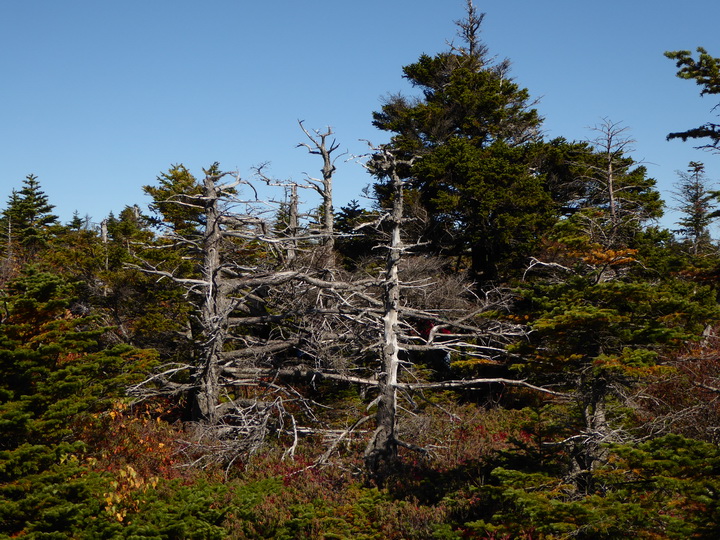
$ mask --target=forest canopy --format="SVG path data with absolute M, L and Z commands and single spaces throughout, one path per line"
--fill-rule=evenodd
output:
M 333 185 L 342 148 L 332 128 L 316 129 L 299 122 L 298 147 L 317 159 L 318 176 L 295 181 L 273 178 L 262 165 L 248 178 L 215 162 L 199 172 L 171 163 L 143 188 L 151 204 L 129 206 L 95 224 L 79 215 L 62 224 L 38 177 L 30 173 L 11 193 L 0 216 L 0 537 L 15 538 L 716 538 L 720 532 L 720 360 L 718 282 L 720 251 L 710 229 L 720 215 L 718 193 L 700 161 L 681 165 L 674 193 L 664 195 L 635 155 L 628 125 L 601 118 L 585 140 L 547 139 L 530 92 L 511 78 L 509 62 L 497 60 L 480 38 L 484 15 L 470 2 L 447 49 L 400 68 L 415 93 L 390 95 L 368 118 L 389 137 L 387 144 L 371 145 L 359 164 L 367 169 L 371 203 L 333 206 Z M 679 77 L 697 81 L 704 94 L 717 94 L 719 60 L 700 48 L 697 60 L 687 51 L 665 53 L 677 63 Z M 717 125 L 709 123 L 667 137 L 700 140 L 717 150 Z M 675 231 L 659 226 L 669 195 L 680 214 Z M 312 193 L 321 202 L 313 209 L 300 204 L 300 193 Z

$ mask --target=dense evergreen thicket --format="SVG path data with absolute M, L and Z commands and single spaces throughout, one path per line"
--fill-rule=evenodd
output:
M 718 285 L 720 252 L 708 229 L 717 217 L 718 195 L 696 161 L 680 176 L 674 196 L 682 216 L 675 232 L 656 225 L 665 205 L 646 169 L 634 160 L 626 128 L 605 118 L 586 141 L 545 140 L 529 92 L 510 79 L 508 63 L 495 61 L 479 38 L 482 17 L 468 1 L 467 17 L 458 22 L 460 43 L 403 68 L 418 94 L 391 96 L 373 116 L 374 125 L 390 134 L 389 143 L 372 149 L 367 165 L 377 203 L 364 209 L 356 201 L 334 212 L 331 197 L 337 144 L 331 131 L 310 131 L 301 124 L 302 147 L 320 158 L 321 178 L 301 185 L 226 172 L 216 162 L 196 176 L 181 164 L 173 165 L 144 190 L 153 198 L 149 208 L 128 207 L 96 227 L 77 217 L 61 225 L 37 178 L 30 174 L 9 197 L 0 220 L 0 538 L 586 538 L 717 538 L 720 533 L 720 359 Z M 687 52 L 667 53 L 678 62 L 679 75 L 705 85 L 704 93 L 717 93 L 717 60 L 701 49 L 698 62 Z M 298 189 L 314 190 L 323 202 L 310 212 L 298 205 Z M 706 137 L 717 147 L 715 124 L 669 136 Z M 277 197 L 258 199 L 257 183 L 275 186 Z

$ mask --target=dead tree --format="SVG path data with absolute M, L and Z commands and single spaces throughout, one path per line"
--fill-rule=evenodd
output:
M 400 348 L 398 339 L 400 299 L 399 265 L 401 260 L 403 248 L 401 233 L 403 218 L 403 182 L 398 173 L 395 157 L 386 149 L 381 149 L 381 153 L 377 156 L 376 165 L 390 177 L 393 193 L 393 208 L 386 220 L 390 225 L 390 241 L 387 249 L 385 273 L 382 288 L 383 312 L 382 355 L 382 372 L 378 375 L 379 395 L 377 400 L 376 429 L 365 451 L 365 460 L 367 468 L 372 471 L 377 471 L 382 462 L 390 462 L 397 457 L 397 391 Z
M 304 125 L 303 121 L 298 121 L 299 126 L 310 142 L 301 142 L 296 146 L 306 148 L 311 155 L 321 156 L 322 161 L 321 174 L 323 178 L 315 178 L 306 173 L 305 182 L 279 181 L 271 178 L 264 173 L 264 166 L 256 167 L 256 175 L 269 186 L 283 186 L 289 194 L 285 229 L 287 256 L 289 260 L 294 260 L 297 255 L 299 230 L 298 225 L 300 219 L 298 189 L 308 189 L 317 193 L 321 199 L 318 218 L 319 228 L 315 230 L 314 241 L 320 241 L 325 248 L 321 264 L 330 268 L 334 266 L 334 253 L 335 237 L 333 195 L 333 179 L 337 168 L 335 163 L 339 155 L 332 155 L 338 150 L 339 146 L 335 139 L 328 140 L 334 133 L 329 126 L 325 132 L 315 130 L 311 133 Z
M 290 237 L 288 245 L 287 254 L 288 261 L 291 265 L 295 259 L 297 254 L 297 240 L 296 236 L 299 230 L 299 201 L 297 185 L 293 183 L 289 187 L 290 197 L 289 195 L 288 212 L 288 230 Z
M 594 153 L 575 164 L 585 171 L 579 179 L 586 197 L 582 205 L 586 211 L 578 214 L 585 220 L 585 229 L 590 239 L 608 248 L 616 249 L 627 243 L 629 235 L 643 223 L 660 216 L 662 204 L 654 188 L 655 181 L 645 177 L 646 168 L 629 156 L 634 141 L 626 136 L 628 128 L 604 118 L 602 123 L 592 129 L 598 134 L 595 139 L 587 141 Z
M 392 192 L 393 207 L 379 221 L 389 237 L 385 249 L 385 268 L 376 293 L 375 306 L 383 310 L 374 314 L 381 336 L 378 346 L 381 367 L 376 375 L 378 395 L 376 399 L 375 430 L 365 450 L 365 463 L 369 473 L 382 475 L 397 458 L 399 445 L 414 450 L 423 450 L 414 443 L 403 439 L 399 434 L 399 392 L 410 394 L 434 389 L 465 388 L 492 384 L 500 379 L 482 378 L 467 380 L 423 381 L 417 379 L 417 372 L 409 354 L 415 352 L 441 352 L 449 359 L 451 355 L 489 359 L 507 358 L 506 344 L 523 336 L 526 330 L 520 325 L 479 317 L 482 313 L 509 308 L 509 296 L 496 291 L 487 293 L 484 301 L 472 294 L 470 284 L 462 284 L 453 291 L 455 298 L 430 299 L 429 289 L 436 287 L 439 279 L 437 265 L 411 276 L 416 257 L 411 256 L 413 245 L 405 245 L 402 233 L 406 220 L 404 214 L 404 182 L 397 169 L 412 167 L 412 161 L 400 161 L 388 148 L 378 148 L 373 157 L 370 166 L 374 174 L 388 177 Z M 524 381 L 502 380 L 512 385 L 529 385 Z M 420 334 L 418 324 L 426 329 Z
M 395 192 L 393 209 L 375 224 L 389 239 L 384 246 L 385 267 L 379 275 L 373 269 L 351 273 L 338 269 L 328 274 L 325 269 L 298 261 L 289 266 L 275 248 L 287 240 L 274 234 L 263 211 L 274 216 L 275 205 L 239 197 L 238 189 L 252 189 L 249 183 L 211 168 L 202 182 L 188 192 L 171 194 L 163 203 L 195 213 L 199 225 L 193 235 L 170 233 L 162 249 L 188 248 L 186 258 L 197 260 L 197 275 L 180 275 L 171 268 L 139 263 L 138 268 L 184 287 L 197 312 L 194 340 L 195 359 L 187 363 L 170 363 L 128 391 L 139 400 L 161 395 L 188 395 L 192 401 L 193 419 L 208 454 L 227 463 L 256 451 L 271 433 L 290 438 L 289 456 L 303 434 L 326 433 L 336 442 L 370 420 L 363 416 L 343 431 L 317 420 L 318 405 L 298 388 L 329 384 L 347 384 L 363 387 L 375 410 L 375 427 L 364 454 L 368 470 L 376 474 L 398 457 L 398 446 L 419 450 L 420 446 L 400 436 L 398 400 L 437 389 L 462 389 L 501 383 L 556 394 L 522 381 L 493 377 L 459 380 L 447 379 L 432 381 L 423 379 L 409 355 L 433 350 L 460 358 L 479 358 L 494 362 L 507 356 L 505 345 L 523 335 L 523 326 L 480 316 L 483 312 L 505 310 L 508 297 L 500 292 L 490 292 L 483 298 L 472 294 L 471 287 L 458 282 L 452 291 L 435 297 L 431 290 L 438 289 L 436 272 L 429 269 L 412 272 L 412 246 L 403 244 L 403 185 L 394 156 L 380 148 L 373 165 L 392 180 Z M 297 234 L 298 245 L 312 245 L 316 236 Z M 426 333 L 417 332 L 419 323 L 428 328 Z M 222 178 L 234 178 L 222 185 Z
M 227 319 L 233 307 L 228 295 L 228 287 L 222 272 L 222 246 L 223 236 L 221 228 L 221 213 L 218 202 L 223 189 L 217 185 L 218 175 L 206 174 L 203 184 L 202 202 L 206 213 L 206 225 L 203 237 L 202 251 L 203 255 L 201 297 L 200 322 L 204 332 L 204 342 L 201 349 L 200 368 L 197 377 L 197 393 L 193 405 L 193 418 L 213 423 L 217 421 L 216 408 L 220 397 L 219 374 L 221 358 L 227 333 Z
M 336 170 L 335 162 L 338 156 L 332 155 L 340 146 L 335 140 L 327 141 L 333 134 L 332 129 L 328 127 L 323 133 L 316 129 L 313 134 L 306 129 L 302 121 L 298 121 L 300 127 L 311 143 L 299 143 L 298 146 L 306 148 L 310 154 L 322 156 L 323 164 L 321 171 L 322 175 L 321 179 L 314 178 L 308 175 L 307 180 L 311 188 L 315 190 L 322 198 L 321 212 L 322 210 L 321 225 L 323 233 L 324 244 L 329 254 L 332 253 L 335 238 L 334 231 L 333 182 L 333 176 Z
M 628 166 L 619 162 L 620 158 L 624 157 L 626 153 L 630 151 L 633 140 L 629 139 L 624 135 L 628 128 L 622 127 L 617 123 L 605 118 L 602 124 L 593 128 L 599 135 L 592 143 L 600 152 L 604 160 L 604 168 L 596 177 L 605 190 L 612 228 L 616 228 L 619 220 L 618 199 L 618 192 L 623 188 L 618 185 L 616 176 L 623 174 Z
M 165 208 L 167 213 L 186 211 L 188 218 L 183 218 L 183 222 L 196 222 L 197 228 L 185 226 L 185 230 L 169 228 L 162 237 L 158 249 L 182 249 L 186 258 L 195 259 L 198 271 L 196 276 L 178 275 L 178 271 L 168 269 L 142 261 L 142 265 L 132 265 L 146 273 L 170 280 L 187 290 L 186 296 L 196 309 L 194 340 L 200 343 L 196 348 L 197 358 L 194 365 L 188 367 L 192 377 L 192 420 L 213 424 L 218 421 L 217 406 L 220 396 L 220 368 L 228 334 L 228 318 L 238 303 L 231 296 L 231 284 L 228 279 L 225 252 L 227 231 L 224 226 L 228 218 L 223 203 L 241 183 L 240 177 L 224 185 L 219 183 L 227 174 L 218 172 L 214 166 L 206 171 L 202 184 L 195 185 L 192 192 L 169 193 L 156 204 Z
M 141 261 L 135 267 L 185 288 L 187 298 L 195 307 L 192 343 L 194 358 L 186 364 L 169 364 L 129 391 L 139 399 L 160 395 L 187 395 L 190 399 L 193 422 L 202 430 L 204 442 L 231 438 L 239 442 L 232 447 L 239 452 L 254 451 L 269 431 L 268 422 L 274 422 L 276 431 L 291 423 L 298 434 L 296 416 L 284 405 L 289 402 L 307 418 L 314 417 L 309 402 L 285 382 L 301 380 L 304 369 L 295 369 L 311 355 L 318 355 L 312 366 L 319 369 L 338 362 L 318 358 L 325 347 L 327 356 L 335 355 L 337 348 L 328 343 L 349 344 L 349 329 L 325 324 L 324 318 L 335 317 L 342 319 L 345 306 L 336 304 L 339 296 L 364 288 L 364 283 L 345 282 L 336 284 L 323 278 L 324 269 L 291 264 L 279 255 L 288 239 L 274 234 L 266 215 L 277 215 L 277 205 L 255 199 L 242 200 L 236 191 L 242 188 L 257 193 L 251 185 L 238 176 L 223 185 L 222 178 L 233 178 L 214 167 L 206 171 L 202 182 L 190 183 L 185 178 L 155 193 L 163 198 L 155 204 L 168 214 L 173 224 L 155 247 L 167 251 L 181 249 L 182 259 L 195 262 L 197 273 L 183 276 L 177 269 Z M 301 228 L 294 221 L 292 241 L 300 245 L 317 245 L 318 232 L 301 234 Z M 353 327 L 354 336 L 362 333 Z M 279 383 L 270 382 L 279 376 Z

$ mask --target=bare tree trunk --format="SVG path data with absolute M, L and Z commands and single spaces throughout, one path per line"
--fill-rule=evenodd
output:
M 324 271 L 298 257 L 301 247 L 291 243 L 305 238 L 311 248 L 317 235 L 302 236 L 291 230 L 289 240 L 268 235 L 253 206 L 246 215 L 236 212 L 242 203 L 234 187 L 242 183 L 239 176 L 234 184 L 220 185 L 220 173 L 207 172 L 201 190 L 194 185 L 190 196 L 171 195 L 168 201 L 198 214 L 190 231 L 168 236 L 188 257 L 196 254 L 199 271 L 186 278 L 147 263 L 137 269 L 168 279 L 185 288 L 194 305 L 197 323 L 196 356 L 184 364 L 171 363 L 130 391 L 133 396 L 189 395 L 192 400 L 192 417 L 215 439 L 228 443 L 232 452 L 255 452 L 267 434 L 272 410 L 279 425 L 292 418 L 293 452 L 300 432 L 291 409 L 284 406 L 286 399 L 310 411 L 315 402 L 304 398 L 293 386 L 296 381 L 315 384 L 324 380 L 364 386 L 377 393 L 374 431 L 364 452 L 365 463 L 370 474 L 381 475 L 398 459 L 398 446 L 423 450 L 398 436 L 398 419 L 402 411 L 402 394 L 410 391 L 459 388 L 501 383 L 556 394 L 524 382 L 499 379 L 445 380 L 438 382 L 406 382 L 400 374 L 400 351 L 435 351 L 486 358 L 505 355 L 504 345 L 525 332 L 514 324 L 498 323 L 475 325 L 475 314 L 503 309 L 508 300 L 489 293 L 482 302 L 475 296 L 460 300 L 467 288 L 462 282 L 447 284 L 450 292 L 428 302 L 424 294 L 413 296 L 427 272 L 417 269 L 420 279 L 406 278 L 409 246 L 403 245 L 403 182 L 397 173 L 398 163 L 389 151 L 374 148 L 373 168 L 390 180 L 394 192 L 392 212 L 380 215 L 374 225 L 391 235 L 385 247 L 385 269 L 380 277 L 348 276 L 347 280 L 324 276 Z M 262 257 L 258 265 L 238 254 L 262 245 L 280 245 L 280 252 L 296 248 L 296 268 L 278 268 L 275 260 Z M 362 377 L 368 350 L 378 350 L 378 366 Z M 419 321 L 431 322 L 432 330 L 425 338 L 411 329 Z M 268 401 L 253 392 L 245 396 L 244 388 L 254 388 L 273 393 L 276 399 Z M 299 227 L 295 218 L 290 218 L 290 228 Z M 353 358 L 362 359 L 362 364 L 352 365 Z
M 288 225 L 290 240 L 288 243 L 287 254 L 287 260 L 290 265 L 294 261 L 297 255 L 297 245 L 298 243 L 296 237 L 298 231 L 299 221 L 298 209 L 299 203 L 297 184 L 294 183 L 289 186 L 290 190 L 290 198 L 288 212 Z
M 398 319 L 400 295 L 400 285 L 398 270 L 402 252 L 401 227 L 403 215 L 403 184 L 393 164 L 390 171 L 392 176 L 394 197 L 393 208 L 390 218 L 392 225 L 391 238 L 387 256 L 386 276 L 384 286 L 383 347 L 382 351 L 383 369 L 379 379 L 380 394 L 378 400 L 376 416 L 376 430 L 365 452 L 365 462 L 368 469 L 374 473 L 378 472 L 382 463 L 391 463 L 397 456 L 397 391 L 399 360 L 398 327 Z
M 332 147 L 328 149 L 325 144 L 325 134 L 323 134 L 320 148 L 323 159 L 323 166 L 322 170 L 323 182 L 322 194 L 323 200 L 323 227 L 325 234 L 325 246 L 328 251 L 332 251 L 334 247 L 334 213 L 332 187 L 333 175 L 336 169 L 331 158 Z
M 592 129 L 600 134 L 593 140 L 589 142 L 604 153 L 606 162 L 604 170 L 598 169 L 600 175 L 599 179 L 606 192 L 610 224 L 611 238 L 614 242 L 620 225 L 622 206 L 622 197 L 621 193 L 622 189 L 619 185 L 620 180 L 624 173 L 625 168 L 622 163 L 622 158 L 625 152 L 632 150 L 631 145 L 635 142 L 623 135 L 629 129 L 605 118 L 600 125 Z
M 607 416 L 607 408 L 608 390 L 606 382 L 601 380 L 590 380 L 585 387 L 585 395 L 581 396 L 580 409 L 585 426 L 580 435 L 573 437 L 575 443 L 572 452 L 573 457 L 570 473 L 572 481 L 582 493 L 592 493 L 596 487 L 596 469 L 606 462 L 609 451 L 606 444 L 613 442 L 615 438 Z
M 332 192 L 333 176 L 336 170 L 335 159 L 332 155 L 339 147 L 335 140 L 328 144 L 327 139 L 334 133 L 330 127 L 323 133 L 316 130 L 314 136 L 304 127 L 303 122 L 298 122 L 301 128 L 312 144 L 302 143 L 298 145 L 306 148 L 310 154 L 321 156 L 323 160 L 322 179 L 308 178 L 310 186 L 322 197 L 322 225 L 324 244 L 328 257 L 332 260 L 334 245 L 334 219 L 333 196 Z
M 223 283 L 221 272 L 221 252 L 223 236 L 220 228 L 221 214 L 218 204 L 218 196 L 215 177 L 207 174 L 204 180 L 204 198 L 206 206 L 206 226 L 203 238 L 203 264 L 202 271 L 204 284 L 200 312 L 201 326 L 205 334 L 199 368 L 196 381 L 197 388 L 193 409 L 193 419 L 214 424 L 217 419 L 216 408 L 219 402 L 221 372 L 220 361 L 227 332 L 227 323 L 231 308 L 227 288 Z
M 610 214 L 613 231 L 617 225 L 617 216 L 615 194 L 613 167 L 613 158 L 609 151 L 607 157 L 607 184 Z

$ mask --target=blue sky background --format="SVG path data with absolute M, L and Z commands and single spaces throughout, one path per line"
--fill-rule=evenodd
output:
M 304 139 L 296 120 L 304 119 L 308 128 L 332 126 L 343 150 L 359 155 L 367 150 L 363 138 L 382 144 L 388 137 L 371 126 L 371 112 L 380 108 L 382 96 L 399 91 L 412 92 L 401 78 L 401 68 L 425 53 L 444 51 L 457 32 L 453 22 L 464 15 L 464 0 L 265 1 L 197 0 L 2 0 L 0 10 L 0 206 L 29 173 L 36 174 L 63 221 L 68 221 L 75 210 L 97 221 L 127 205 L 148 203 L 140 188 L 175 163 L 184 163 L 195 175 L 214 161 L 249 178 L 253 166 L 270 162 L 268 172 L 279 179 L 301 180 L 306 172 L 317 176 L 320 163 L 295 146 Z M 684 170 L 690 160 L 704 161 L 711 180 L 720 180 L 720 156 L 692 149 L 692 144 L 665 140 L 666 133 L 690 128 L 713 118 L 713 97 L 700 98 L 695 83 L 676 79 L 674 63 L 663 56 L 663 51 L 704 47 L 714 56 L 720 56 L 720 1 L 659 2 L 655 0 L 606 0 L 594 3 L 565 0 L 476 0 L 477 9 L 487 13 L 482 36 L 493 54 L 513 61 L 512 76 L 538 100 L 547 137 L 563 136 L 573 141 L 594 137 L 588 129 L 606 117 L 627 126 L 636 142 L 633 157 L 646 163 L 668 203 L 677 170 Z M 370 179 L 358 164 L 341 160 L 335 182 L 336 208 L 358 198 Z M 662 224 L 672 226 L 672 214 Z

